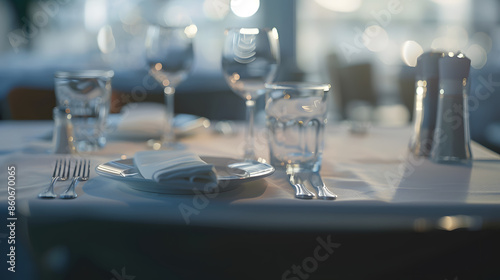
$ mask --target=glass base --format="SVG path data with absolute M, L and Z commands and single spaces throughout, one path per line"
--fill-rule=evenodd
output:
M 69 150 L 70 149 L 77 153 L 88 153 L 96 151 L 102 149 L 106 144 L 106 138 L 101 136 L 96 139 L 91 141 L 89 140 L 74 141 L 70 146 Z
M 258 160 L 258 159 L 253 151 L 253 150 L 249 151 L 245 151 L 243 158 L 246 161 L 254 161 Z
M 282 161 L 272 156 L 271 155 L 270 164 L 277 170 L 284 170 L 288 174 L 303 172 L 319 172 L 321 167 L 321 162 L 319 161 L 305 162 L 300 162 L 290 163 Z

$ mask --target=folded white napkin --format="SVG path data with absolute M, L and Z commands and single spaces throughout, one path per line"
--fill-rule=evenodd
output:
M 180 187 L 203 189 L 206 185 L 212 187 L 217 185 L 217 179 L 214 166 L 206 163 L 196 155 L 192 153 L 184 151 L 141 151 L 134 154 L 134 162 L 140 173 L 145 179 L 149 179 L 164 185 L 174 185 Z

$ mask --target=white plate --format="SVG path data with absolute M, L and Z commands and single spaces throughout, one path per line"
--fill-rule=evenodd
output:
M 217 190 L 193 189 L 180 188 L 175 186 L 161 185 L 153 181 L 143 177 L 135 166 L 132 158 L 122 160 L 122 159 L 115 160 L 101 164 L 96 167 L 96 172 L 100 175 L 109 178 L 125 182 L 132 188 L 138 190 L 148 192 L 168 194 L 192 194 L 197 192 L 216 191 L 220 192 L 230 190 L 235 188 L 243 183 L 263 178 L 273 174 L 275 170 L 271 165 L 255 161 L 246 161 L 228 158 L 212 157 L 202 157 L 200 158 L 209 164 L 213 164 L 215 168 L 218 181 Z

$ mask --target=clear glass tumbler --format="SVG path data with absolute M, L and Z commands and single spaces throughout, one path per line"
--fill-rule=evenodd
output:
M 286 82 L 288 83 L 278 83 L 266 84 L 266 107 L 265 107 L 268 132 L 268 137 L 270 152 L 270 161 L 273 166 L 278 169 L 286 169 L 287 173 L 293 173 L 305 171 L 319 172 L 321 166 L 322 157 L 324 142 L 324 130 L 327 119 L 327 95 L 330 89 L 330 84 L 302 83 Z
M 114 71 L 88 70 L 83 71 L 71 72 L 56 72 L 55 77 L 55 91 L 57 103 L 57 107 L 65 112 L 69 121 L 69 128 L 73 133 L 69 139 L 75 152 L 90 152 L 104 147 L 106 143 L 105 127 L 110 108 L 111 88 L 111 80 L 114 74 Z

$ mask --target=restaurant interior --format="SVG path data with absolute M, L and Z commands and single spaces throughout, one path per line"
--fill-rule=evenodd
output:
M 0 161 L 2 168 L 16 165 L 17 222 L 16 231 L 16 272 L 8 271 L 10 246 L 7 229 L 0 225 L 1 279 L 459 279 L 499 279 L 500 217 L 500 0 L 376 0 L 1 0 L 0 5 L 0 142 Z M 188 201 L 197 204 L 195 195 L 150 196 L 127 189 L 120 182 L 106 181 L 95 168 L 121 154 L 124 161 L 140 150 L 159 150 L 156 146 L 137 137 L 132 150 L 116 135 L 108 137 L 106 146 L 96 153 L 81 154 L 89 159 L 90 181 L 77 185 L 78 198 L 73 200 L 42 200 L 35 195 L 49 184 L 54 162 L 61 156 L 40 151 L 54 144 L 53 135 L 56 101 L 54 76 L 57 71 L 112 70 L 109 116 L 118 116 L 139 103 L 147 110 L 164 106 L 168 88 L 157 82 L 147 59 L 147 33 L 150 25 L 187 27 L 192 37 L 193 59 L 191 68 L 175 89 L 175 115 L 193 116 L 204 121 L 203 126 L 176 139 L 195 153 L 236 157 L 243 154 L 243 125 L 248 116 L 249 96 L 241 98 L 229 84 L 221 62 L 228 28 L 270 28 L 279 40 L 279 65 L 271 82 L 328 84 L 326 137 L 321 174 L 339 196 L 331 202 L 293 198 L 293 188 L 279 170 L 269 177 L 246 183 L 221 197 L 210 198 L 208 206 L 196 210 L 191 223 L 179 221 L 178 208 Z M 470 167 L 441 165 L 433 170 L 433 163 L 413 166 L 403 193 L 397 187 L 388 199 L 377 174 L 401 167 L 400 150 L 406 152 L 422 106 L 415 102 L 417 65 L 421 54 L 439 51 L 443 56 L 469 58 L 465 117 L 469 119 L 464 131 L 474 145 Z M 256 151 L 269 151 L 261 133 L 269 123 L 265 115 L 270 102 L 266 94 L 259 94 L 255 101 Z M 8 221 L 9 194 L 1 194 L 2 221 Z M 464 189 L 435 190 L 451 182 L 466 182 Z M 112 199 L 112 186 L 125 200 Z M 2 185 L 6 184 L 10 175 L 0 174 Z M 357 173 L 357 181 L 340 180 Z M 35 162 L 46 168 L 36 171 Z M 263 155 L 258 162 L 268 163 Z
M 58 70 L 111 69 L 115 71 L 113 88 L 118 93 L 129 94 L 147 73 L 148 69 L 144 59 L 145 26 L 149 23 L 160 23 L 166 25 L 195 24 L 199 30 L 194 42 L 195 62 L 187 81 L 178 88 L 177 112 L 205 116 L 211 119 L 244 119 L 244 105 L 225 83 L 220 67 L 220 60 L 224 29 L 235 26 L 276 27 L 279 31 L 281 63 L 276 81 L 305 80 L 331 83 L 335 93 L 331 117 L 340 120 L 348 118 L 348 112 L 382 125 L 405 125 L 411 122 L 414 98 L 414 68 L 417 58 L 423 51 L 438 50 L 463 51 L 472 61 L 470 94 L 481 94 L 475 91 L 483 79 L 476 81 L 476 77 L 492 75 L 493 86 L 487 88 L 493 90 L 487 101 L 481 100 L 476 104 L 481 109 L 470 112 L 471 139 L 495 151 L 500 150 L 500 116 L 495 107 L 498 102 L 495 85 L 499 33 L 498 22 L 498 1 L 491 0 L 469 1 L 398 1 L 391 8 L 389 2 L 371 1 L 242 1 L 232 6 L 227 0 L 187 1 L 51 1 L 24 1 L 2 1 L 2 42 L 0 49 L 2 63 L 0 101 L 2 106 L 1 119 L 52 119 L 53 91 L 53 73 Z M 25 98 L 20 106 L 17 101 L 23 90 L 33 95 L 32 90 L 42 90 L 45 95 L 31 104 Z M 160 86 L 147 91 L 149 101 L 163 102 Z M 43 112 L 34 112 L 27 106 L 48 102 Z

